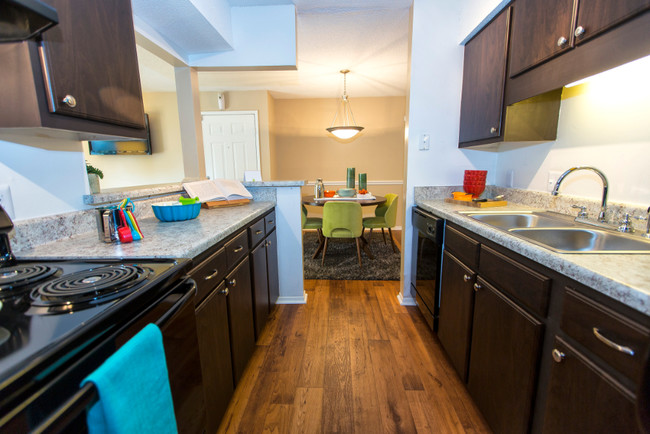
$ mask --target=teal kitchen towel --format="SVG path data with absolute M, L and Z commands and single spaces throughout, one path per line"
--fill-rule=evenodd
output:
M 173 404 L 169 382 L 161 331 L 155 324 L 149 324 L 138 333 L 109 358 L 95 371 L 83 380 L 82 385 L 90 381 L 94 383 L 100 399 L 89 411 L 86 417 L 90 434 L 101 433 L 177 433 Z

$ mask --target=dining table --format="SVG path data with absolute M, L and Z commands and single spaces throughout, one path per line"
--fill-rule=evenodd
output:
M 320 198 L 316 200 L 314 195 L 307 195 L 302 197 L 302 202 L 304 205 L 319 206 L 323 206 L 327 202 L 331 201 L 342 202 L 354 202 L 358 203 L 362 206 L 367 206 L 380 205 L 386 202 L 386 198 L 383 196 L 374 196 L 374 199 L 354 198 Z
M 302 203 L 305 205 L 318 206 L 322 206 L 327 202 L 333 201 L 338 202 L 354 202 L 358 203 L 362 206 L 369 206 L 380 205 L 386 202 L 386 197 L 374 195 L 374 199 L 356 198 L 321 198 L 317 201 L 314 195 L 307 195 L 302 197 Z M 375 258 L 368 246 L 368 242 L 365 238 L 363 232 L 361 236 L 362 243 L 361 247 L 371 260 Z M 315 259 L 322 250 L 324 246 L 324 240 L 320 240 L 320 243 L 316 251 L 313 256 Z

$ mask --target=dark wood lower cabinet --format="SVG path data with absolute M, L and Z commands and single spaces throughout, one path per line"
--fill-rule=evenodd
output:
M 262 331 L 267 320 L 269 312 L 269 299 L 267 263 L 267 244 L 265 239 L 250 253 L 252 282 L 253 286 L 253 307 L 255 323 L 255 335 L 258 339 Z
M 269 296 L 269 308 L 271 312 L 276 304 L 279 297 L 279 278 L 278 263 L 277 240 L 277 231 L 275 230 L 267 236 L 267 268 L 268 274 Z
M 526 433 L 530 428 L 534 397 L 536 390 L 538 364 L 542 342 L 544 325 L 516 305 L 497 290 L 479 277 L 476 286 L 471 352 L 468 380 L 468 390 L 495 433 Z
M 469 359 L 472 328 L 472 318 L 474 307 L 474 293 L 473 286 L 476 281 L 476 274 L 449 253 L 445 252 L 443 258 L 440 304 L 440 315 L 437 335 L 440 341 L 461 379 L 466 383 Z
M 617 383 L 606 373 L 560 338 L 556 337 L 553 353 L 554 363 L 552 367 L 547 401 L 544 418 L 543 433 L 631 433 L 640 432 L 636 422 L 634 395 Z
M 230 341 L 232 357 L 233 373 L 233 379 L 236 386 L 243 373 L 246 366 L 255 348 L 255 338 L 252 295 L 249 260 L 246 258 L 226 277 L 225 282 L 229 293 L 227 297 L 228 314 L 230 333 Z
M 226 287 L 223 281 L 196 309 L 196 318 L 203 377 L 203 388 L 206 407 L 206 430 L 210 433 L 216 432 L 234 390 L 230 344 Z

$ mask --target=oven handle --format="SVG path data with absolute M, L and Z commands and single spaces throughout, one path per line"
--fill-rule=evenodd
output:
M 56 433 L 63 432 L 68 424 L 71 422 L 90 406 L 94 405 L 98 400 L 97 390 L 94 384 L 90 382 L 83 386 L 68 400 L 61 405 L 30 433 L 34 434 L 47 433 Z M 193 279 L 187 278 L 180 284 L 190 286 L 180 299 L 154 323 L 160 328 L 180 310 L 195 294 L 197 290 L 197 285 Z

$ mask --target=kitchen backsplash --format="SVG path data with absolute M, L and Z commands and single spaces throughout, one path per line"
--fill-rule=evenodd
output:
M 520 189 L 494 186 L 486 186 L 486 191 L 480 196 L 489 198 L 504 194 L 504 199 L 511 203 L 520 204 L 541 209 L 550 210 L 568 215 L 576 215 L 578 211 L 572 205 L 585 206 L 589 217 L 594 219 L 598 215 L 601 205 L 601 200 L 565 195 L 552 196 L 550 193 Z M 616 224 L 622 219 L 625 213 L 635 216 L 647 217 L 647 207 L 636 205 L 613 202 L 608 202 L 606 217 L 608 222 Z M 436 186 L 432 187 L 414 187 L 415 200 L 431 200 L 442 199 L 451 197 L 453 191 L 463 191 L 462 186 Z M 632 225 L 638 231 L 645 231 L 646 222 L 633 218 Z

